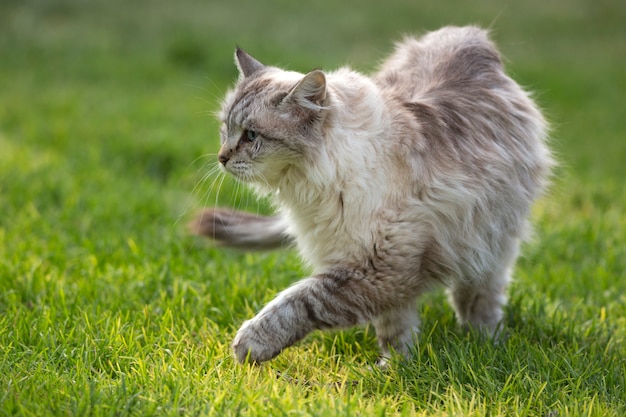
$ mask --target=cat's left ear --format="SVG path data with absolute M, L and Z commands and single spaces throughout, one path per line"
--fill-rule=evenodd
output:
M 324 106 L 327 94 L 326 83 L 326 78 L 324 74 L 321 70 L 314 70 L 305 75 L 283 100 L 283 103 L 294 102 L 299 105 L 306 108 L 317 111 L 321 110 Z
M 235 60 L 238 68 L 242 77 L 247 77 L 260 70 L 266 67 L 263 64 L 254 58 L 238 47 L 237 46 L 235 54 Z

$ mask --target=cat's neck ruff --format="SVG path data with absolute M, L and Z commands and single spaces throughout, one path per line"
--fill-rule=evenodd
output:
M 391 122 L 379 89 L 367 78 L 346 68 L 328 75 L 332 112 L 325 124 L 322 145 L 317 153 L 301 165 L 292 167 L 285 173 L 274 194 L 274 202 L 290 224 L 302 256 L 316 269 L 322 269 L 338 261 L 348 262 L 352 259 L 364 259 L 363 253 L 371 249 L 372 238 L 384 206 L 395 200 L 391 194 L 397 188 L 390 186 L 394 179 L 392 172 L 381 170 L 381 159 L 387 158 L 389 151 L 379 137 L 385 132 L 390 133 Z

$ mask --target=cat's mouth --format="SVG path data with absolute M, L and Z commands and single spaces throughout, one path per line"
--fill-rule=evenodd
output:
M 230 161 L 223 165 L 222 166 L 222 170 L 228 174 L 234 177 L 238 180 L 244 182 L 254 182 L 254 177 L 253 173 L 248 163 L 241 161 Z

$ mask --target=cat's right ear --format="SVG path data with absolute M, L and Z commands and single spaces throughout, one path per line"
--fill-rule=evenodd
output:
M 254 73 L 264 68 L 265 66 L 257 60 L 238 47 L 237 46 L 235 53 L 235 61 L 239 70 L 240 74 L 242 78 L 248 77 Z
M 324 104 L 327 96 L 326 83 L 326 78 L 324 74 L 321 70 L 315 70 L 306 74 L 300 81 L 288 94 L 282 101 L 284 103 L 295 103 L 302 107 L 307 108 L 311 110 L 318 111 L 324 108 Z

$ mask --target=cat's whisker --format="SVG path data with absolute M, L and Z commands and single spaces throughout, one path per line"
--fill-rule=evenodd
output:
M 207 159 L 213 160 L 217 161 L 217 154 L 215 153 L 207 153 L 199 156 L 189 163 L 188 168 L 192 168 L 194 164 L 195 164 L 200 161 Z
M 217 189 L 215 193 L 215 198 L 214 207 L 220 207 L 219 200 L 219 199 L 221 195 L 221 191 L 223 184 L 227 177 L 225 173 L 224 172 L 220 170 L 223 174 L 224 175 L 220 175 L 218 184 Z M 217 218 L 213 216 L 213 230 L 216 230 L 216 224 Z
M 200 172 L 203 172 L 202 177 L 198 180 L 197 180 L 195 185 L 192 190 L 192 194 L 196 194 L 200 187 L 204 185 L 209 178 L 214 175 L 216 170 L 220 168 L 211 161 L 207 161 L 200 170 Z M 191 166 L 200 160 L 208 158 L 212 156 L 210 154 L 206 155 L 203 155 L 195 159 L 190 165 Z
M 212 195 L 216 195 L 216 199 L 219 198 L 219 189 L 216 189 L 216 185 L 218 181 L 223 180 L 225 176 L 220 167 L 212 162 L 210 162 L 205 165 L 207 169 L 200 179 L 197 181 L 192 193 L 197 201 L 200 201 L 201 206 L 207 206 L 208 202 Z M 200 196 L 201 191 L 203 191 L 204 196 Z M 212 177 L 212 179 L 207 187 L 207 184 Z
M 190 193 L 191 198 L 187 199 L 185 205 L 180 211 L 173 225 L 176 226 L 192 211 L 193 211 L 200 192 L 201 187 L 205 184 L 207 179 L 214 175 L 215 167 L 212 161 L 216 159 L 216 154 L 208 153 L 209 154 L 204 154 L 197 157 L 187 165 L 187 170 L 195 172 L 205 172 L 200 180 L 196 180 L 194 185 Z M 203 164 L 203 166 L 198 169 L 193 166 L 204 160 L 209 160 L 209 162 Z M 207 169 L 210 165 L 211 169 Z
M 197 86 L 190 86 L 194 88 L 203 95 L 196 96 L 197 99 L 210 106 L 214 106 L 215 102 L 220 103 L 224 94 L 224 92 L 221 87 L 216 84 L 213 80 L 207 77 L 206 80 L 210 84 L 210 88 L 201 87 L 196 85 Z M 207 99 L 204 95 L 209 95 L 212 99 Z M 212 111 L 207 111 L 206 114 L 212 115 Z
M 245 197 L 245 192 L 243 188 L 241 181 L 237 181 L 235 186 L 234 197 L 236 199 L 237 203 L 237 207 L 240 209 L 246 209 L 245 204 L 243 200 L 244 195 Z
M 223 176 L 226 177 L 226 173 L 224 173 L 220 167 L 216 165 L 214 165 L 214 166 L 210 168 L 205 176 L 202 180 L 202 181 L 206 183 L 210 178 L 214 178 L 213 179 L 209 188 L 210 192 L 216 192 L 220 190 L 215 190 L 214 186 L 217 179 Z
M 225 92 L 222 90 L 221 86 L 217 84 L 211 79 L 207 77 L 206 79 L 209 83 L 211 87 L 211 89 L 206 89 L 208 90 L 203 89 L 203 92 L 212 95 L 213 99 L 218 102 L 221 102 Z M 216 89 L 217 93 L 213 91 Z
M 219 207 L 219 198 L 221 194 L 221 191 L 223 184 L 227 177 L 225 176 L 227 175 L 221 175 L 219 178 L 219 183 L 218 181 L 217 189 L 215 193 L 215 204 L 213 204 L 217 207 Z
M 243 202 L 242 193 L 246 194 L 243 185 L 241 181 L 238 180 L 235 182 L 235 186 L 234 193 L 233 197 L 236 202 L 236 207 L 238 210 L 245 209 L 245 205 Z M 240 227 L 245 224 L 243 219 L 238 219 L 238 220 L 235 225 L 236 227 Z
M 206 203 L 208 198 L 214 190 L 215 183 L 219 178 L 219 168 L 211 168 L 203 175 L 201 179 L 196 182 L 196 185 L 192 191 L 192 193 L 196 198 L 200 197 L 200 193 L 203 188 L 207 183 L 210 178 L 213 177 L 213 179 L 208 187 L 204 191 L 206 197 L 199 198 L 200 200 L 204 199 L 204 203 Z

